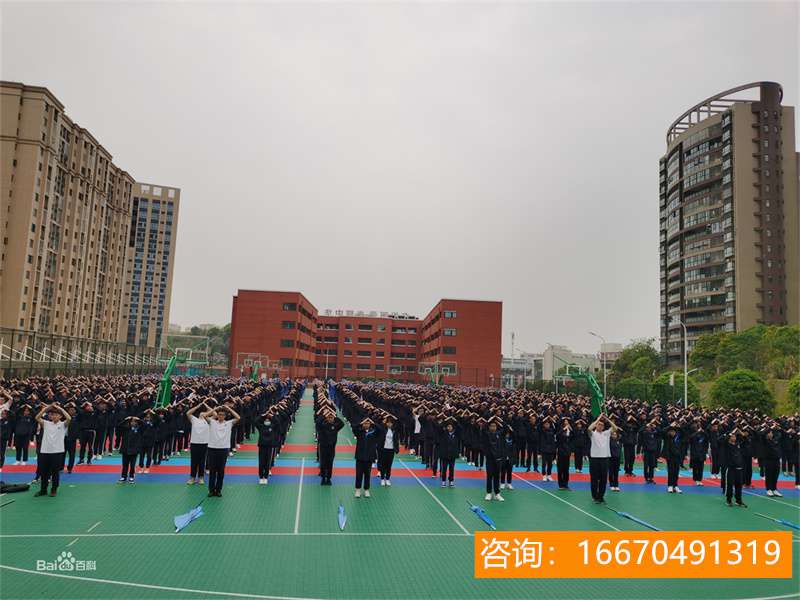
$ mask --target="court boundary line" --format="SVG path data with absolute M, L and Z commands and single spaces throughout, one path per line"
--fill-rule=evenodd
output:
M 408 466 L 401 458 L 399 461 L 409 472 L 419 484 L 436 502 L 451 518 L 459 527 L 464 533 L 461 535 L 470 536 L 472 535 L 455 516 L 431 491 Z
M 138 588 L 209 595 L 245 598 L 252 598 L 264 600 L 314 600 L 316 599 L 305 597 L 301 597 L 266 595 L 251 593 L 214 591 L 149 584 L 91 577 L 78 576 L 42 571 L 38 571 L 5 565 L 0 564 L 0 569 L 4 569 L 31 575 L 46 576 L 71 580 L 84 581 L 109 585 L 125 586 Z
M 304 536 L 308 537 L 331 536 L 353 537 L 366 536 L 378 537 L 382 536 L 393 537 L 466 537 L 464 533 L 436 532 L 300 532 L 296 533 L 290 532 L 182 532 L 178 534 L 171 532 L 118 532 L 120 533 L 78 534 L 73 533 L 33 534 L 0 534 L 0 539 L 71 538 L 103 538 L 126 537 L 170 537 L 175 538 L 184 537 L 267 537 Z
M 301 508 L 301 504 L 303 484 L 304 467 L 305 461 L 305 457 L 302 457 L 299 478 L 298 494 L 297 498 L 296 509 L 295 521 L 294 526 L 294 534 L 299 534 L 299 529 Z
M 584 510 L 568 501 L 537 485 L 528 480 L 521 477 L 516 473 L 512 475 L 519 480 L 524 482 L 530 486 L 535 488 L 572 507 L 580 512 L 605 525 L 611 529 L 619 532 L 620 530 L 609 523 Z

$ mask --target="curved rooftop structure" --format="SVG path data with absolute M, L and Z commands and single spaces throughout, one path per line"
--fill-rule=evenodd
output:
M 691 127 L 712 115 L 726 111 L 734 104 L 740 102 L 752 101 L 752 98 L 732 97 L 737 94 L 755 89 L 761 90 L 764 85 L 777 86 L 779 93 L 779 97 L 782 101 L 783 93 L 782 87 L 777 82 L 761 81 L 746 84 L 729 89 L 709 97 L 687 110 L 670 125 L 666 135 L 667 144 L 669 144 L 676 138 Z

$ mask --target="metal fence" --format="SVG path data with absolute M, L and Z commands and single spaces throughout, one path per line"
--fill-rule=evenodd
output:
M 132 374 L 162 372 L 164 363 L 169 359 L 170 352 L 166 349 L 137 346 L 132 344 L 71 337 L 23 330 L 0 328 L 0 375 L 7 378 L 35 376 L 100 374 Z
M 666 384 L 640 384 L 620 382 L 616 383 L 608 381 L 606 395 L 610 397 L 633 399 L 641 400 L 648 403 L 657 403 L 664 404 L 683 402 L 683 389 L 681 385 L 673 386 Z M 578 380 L 555 381 L 545 380 L 529 381 L 525 385 L 525 389 L 548 393 L 572 393 L 589 396 L 591 392 L 587 382 Z M 515 389 L 523 389 L 523 385 L 519 384 Z M 602 380 L 598 384 L 603 387 Z

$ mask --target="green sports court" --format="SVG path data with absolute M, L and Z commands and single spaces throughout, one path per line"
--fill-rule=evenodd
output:
M 30 491 L 0 497 L 0 595 L 4 598 L 328 598 L 332 599 L 437 598 L 785 598 L 798 597 L 798 535 L 794 535 L 794 577 L 790 580 L 582 580 L 577 570 L 575 579 L 477 580 L 473 578 L 473 533 L 484 525 L 468 508 L 467 501 L 482 505 L 502 530 L 646 530 L 639 525 L 589 501 L 589 491 L 578 481 L 571 492 L 561 493 L 520 472 L 504 503 L 483 502 L 483 480 L 474 468 L 460 462 L 454 489 L 441 489 L 413 456 L 401 454 L 395 462 L 392 488 L 373 485 L 371 498 L 354 499 L 347 467 L 353 452 L 337 451 L 333 487 L 319 487 L 313 445 L 313 423 L 309 389 L 268 486 L 256 485 L 256 476 L 245 473 L 253 457 L 247 446 L 229 461 L 223 498 L 207 498 L 204 487 L 185 485 L 185 474 L 152 471 L 133 484 L 116 484 L 116 457 L 103 458 L 102 466 L 76 468 L 75 473 L 63 476 L 59 497 L 34 498 Z M 800 508 L 797 492 L 789 489 L 781 500 L 761 496 L 755 488 L 746 495 L 749 508 L 727 508 L 718 490 L 710 485 L 676 496 L 637 483 L 623 484 L 623 492 L 608 496 L 609 505 L 665 530 L 787 530 L 754 514 L 758 512 L 796 522 Z M 65 551 L 76 561 L 93 561 L 93 571 L 38 571 L 37 561 L 53 562 Z M 205 514 L 179 533 L 174 533 L 172 518 L 201 503 Z M 30 480 L 29 473 L 6 466 L 4 481 Z M 349 518 L 344 532 L 339 530 L 336 512 L 341 501 Z M 340 434 L 340 444 L 352 443 L 347 427 Z M 300 446 L 313 449 L 291 451 Z

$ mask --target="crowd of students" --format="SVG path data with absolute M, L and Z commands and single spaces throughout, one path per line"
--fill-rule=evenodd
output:
M 148 473 L 152 464 L 159 465 L 186 450 L 190 454 L 189 485 L 204 484 L 207 472 L 209 496 L 221 496 L 226 460 L 254 433 L 258 432 L 259 484 L 266 484 L 277 453 L 284 443 L 305 387 L 304 382 L 274 380 L 259 382 L 213 377 L 176 378 L 172 386 L 170 404 L 156 407 L 158 380 L 151 376 L 79 377 L 31 378 L 19 380 L 0 380 L 0 471 L 4 464 L 6 449 L 15 447 L 17 465 L 27 465 L 29 447 L 34 441 L 37 451 L 36 479 L 42 484 L 36 496 L 57 494 L 62 469 L 72 473 L 75 464 L 89 464 L 115 452 L 120 453 L 122 465 L 119 483 L 135 483 L 137 462 L 139 473 Z
M 771 417 L 755 411 L 652 405 L 636 400 L 610 398 L 605 404 L 605 415 L 595 419 L 591 414 L 590 399 L 576 395 L 444 386 L 437 387 L 378 383 L 338 382 L 328 388 L 320 383 L 315 386 L 318 437 L 321 423 L 334 422 L 339 430 L 344 424 L 335 416 L 337 407 L 351 424 L 356 441 L 356 490 L 369 490 L 369 467 L 377 460 L 382 485 L 390 484 L 392 460 L 401 443 L 418 456 L 434 477 L 440 476 L 442 488 L 454 485 L 454 461 L 459 456 L 478 469 L 486 468 L 486 499 L 504 500 L 500 490 L 513 490 L 513 468 L 540 471 L 544 481 L 553 481 L 552 470 L 555 461 L 559 490 L 569 490 L 570 462 L 580 474 L 588 457 L 593 501 L 603 503 L 606 488 L 619 493 L 621 476 L 633 476 L 636 456 L 642 455 L 644 480 L 649 484 L 655 484 L 654 474 L 660 459 L 666 461 L 666 492 L 681 494 L 678 477 L 688 458 L 695 486 L 704 485 L 706 462 L 710 457 L 710 477 L 718 480 L 728 503 L 743 506 L 742 487 L 752 487 L 754 458 L 768 496 L 782 496 L 777 485 L 779 474 L 794 475 L 796 488 L 800 489 L 798 435 L 799 415 Z M 332 456 L 320 445 L 320 456 Z

